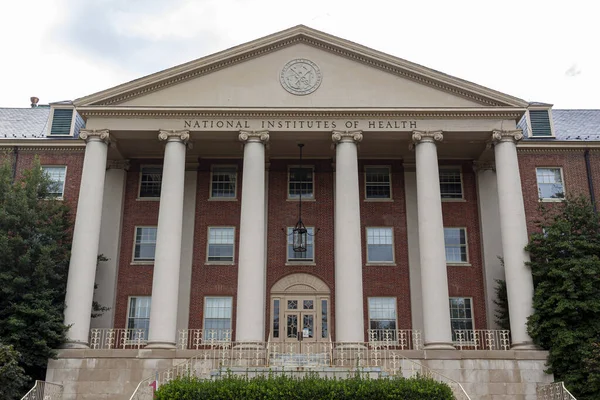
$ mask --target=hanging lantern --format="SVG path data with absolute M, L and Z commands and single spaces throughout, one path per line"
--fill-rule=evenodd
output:
M 302 253 L 307 251 L 307 240 L 308 232 L 301 219 L 297 223 L 292 232 L 293 238 L 293 248 L 294 252 Z

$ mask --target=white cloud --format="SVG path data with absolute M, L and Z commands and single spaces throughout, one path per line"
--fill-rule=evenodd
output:
M 0 68 L 3 78 L 0 90 L 0 106 L 27 106 L 31 95 L 39 96 L 43 102 L 77 98 L 153 72 L 239 44 L 301 23 L 423 65 L 524 99 L 554 103 L 556 107 L 600 108 L 600 103 L 595 92 L 600 86 L 600 54 L 596 49 L 600 31 L 594 19 L 596 14 L 593 1 L 575 0 L 569 2 L 506 0 L 494 3 L 471 0 L 409 2 L 405 1 L 309 0 L 294 2 L 275 0 L 175 0 L 168 2 L 160 0 L 106 0 L 101 2 L 84 0 L 47 0 L 27 2 L 3 2 L 0 6 L 0 50 L 4 56 Z M 567 77 L 564 72 L 575 64 L 582 73 Z

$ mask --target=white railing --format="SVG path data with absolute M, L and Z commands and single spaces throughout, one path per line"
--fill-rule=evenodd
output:
M 184 330 L 179 330 L 178 335 L 178 349 L 194 349 L 198 350 L 208 345 L 225 342 L 231 342 L 233 337 L 233 330 L 229 329 L 188 329 Z
M 111 328 L 95 328 L 90 330 L 90 349 L 140 349 L 147 345 L 147 334 L 145 329 L 133 329 Z
M 454 330 L 455 338 L 454 344 L 457 349 L 462 350 L 510 350 L 510 331 L 506 330 Z
M 369 329 L 368 332 L 369 343 L 380 343 L 389 346 L 395 346 L 402 350 L 422 350 L 423 347 L 421 331 L 420 330 L 400 329 Z
M 537 386 L 537 400 L 577 400 L 565 387 L 563 382 L 554 382 L 554 383 L 543 385 Z
M 147 345 L 147 334 L 145 329 L 95 328 L 90 331 L 90 349 L 140 349 Z M 510 350 L 510 330 L 454 330 L 455 339 L 454 344 L 458 350 Z M 423 341 L 421 331 L 408 329 L 368 329 L 369 346 L 384 347 L 389 350 L 423 350 Z M 231 343 L 233 338 L 233 331 L 229 329 L 187 329 L 178 331 L 178 349 L 202 350 L 208 347 L 225 343 Z M 312 346 L 306 342 L 302 342 L 302 346 Z M 288 346 L 294 346 L 294 344 L 287 343 Z
M 63 386 L 58 384 L 42 381 L 36 380 L 34 387 L 24 396 L 23 396 L 21 400 L 62 400 Z

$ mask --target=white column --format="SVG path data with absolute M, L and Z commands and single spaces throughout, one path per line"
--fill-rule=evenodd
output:
M 357 150 L 357 143 L 361 141 L 363 137 L 362 132 L 339 132 L 333 131 L 332 140 L 336 144 L 334 238 L 335 276 L 335 310 L 336 342 L 364 342 L 364 324 L 362 272 L 361 229 Z
M 162 348 L 171 349 L 176 347 L 177 336 L 176 331 L 180 266 L 181 262 L 181 251 L 183 218 L 185 166 L 187 143 L 189 139 L 189 131 L 161 130 L 158 136 L 159 140 L 166 141 L 161 188 L 154 268 L 148 344 L 147 348 Z
M 448 285 L 441 200 L 436 142 L 443 141 L 442 131 L 430 132 L 423 132 L 415 131 L 412 136 L 416 154 L 416 171 L 418 208 L 419 250 L 420 258 L 423 307 L 424 344 L 426 349 L 453 349 L 450 319 Z
M 494 131 L 492 135 L 494 147 L 499 204 L 501 236 L 508 296 L 512 343 L 512 347 L 518 349 L 532 349 L 534 346 L 526 328 L 527 319 L 532 313 L 533 281 L 530 269 L 525 264 L 530 260 L 529 255 L 524 249 L 528 242 L 527 228 L 516 146 L 516 142 L 524 137 L 519 129 L 514 131 Z
M 77 211 L 74 230 L 65 301 L 65 325 L 70 326 L 65 347 L 74 348 L 88 348 L 88 343 L 94 288 L 94 283 L 99 245 L 102 211 L 102 207 L 109 136 L 109 130 L 82 130 L 79 137 L 87 142 L 82 173 Z
M 242 131 L 239 135 L 239 140 L 244 143 L 244 153 L 241 204 L 239 255 L 238 260 L 238 281 L 236 319 L 236 342 L 264 342 L 266 295 L 265 240 L 265 145 L 269 139 L 269 135 L 267 131 L 255 132 L 248 132 Z

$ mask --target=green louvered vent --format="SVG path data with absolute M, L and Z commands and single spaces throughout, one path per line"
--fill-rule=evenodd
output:
M 530 121 L 532 130 L 532 137 L 545 137 L 552 136 L 549 114 L 548 110 L 529 110 L 530 117 Z
M 53 118 L 51 130 L 50 135 L 70 135 L 70 131 L 73 113 L 73 109 L 55 109 L 53 114 Z

